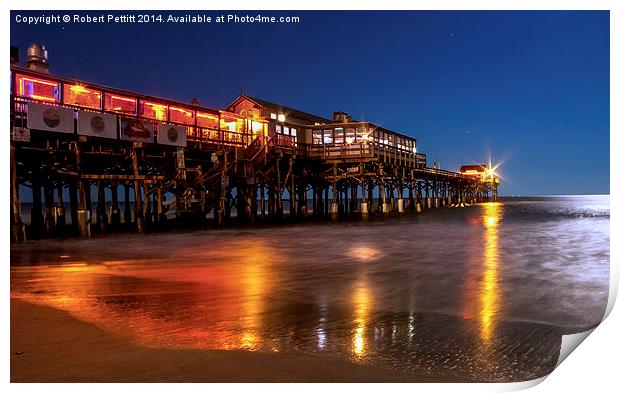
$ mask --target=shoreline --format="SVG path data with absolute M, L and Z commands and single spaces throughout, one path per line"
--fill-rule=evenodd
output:
M 90 324 L 76 319 L 64 311 L 29 303 L 21 300 L 11 299 L 10 381 L 14 382 L 458 382 L 356 364 L 327 357 L 293 353 L 270 353 L 235 350 L 172 350 L 141 347 Z

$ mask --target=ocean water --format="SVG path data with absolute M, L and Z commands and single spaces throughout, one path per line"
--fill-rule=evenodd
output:
M 74 316 L 143 346 L 162 348 L 205 349 L 235 349 L 272 352 L 300 352 L 453 380 L 476 381 L 516 381 L 536 378 L 551 372 L 557 360 L 562 335 L 586 330 L 599 324 L 606 306 L 609 282 L 609 196 L 602 196 L 503 198 L 502 202 L 433 210 L 415 216 L 350 223 L 321 223 L 253 229 L 236 229 L 143 235 L 117 235 L 91 240 L 47 240 L 11 246 L 11 297 L 66 310 Z

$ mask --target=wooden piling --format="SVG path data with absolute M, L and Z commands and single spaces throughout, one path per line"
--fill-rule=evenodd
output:
M 405 213 L 404 201 L 403 196 L 403 187 L 402 183 L 400 183 L 397 189 L 398 193 L 397 208 L 398 213 L 403 214 Z
M 69 196 L 70 209 L 71 221 L 71 225 L 72 231 L 74 235 L 79 235 L 78 220 L 78 208 L 79 210 L 78 201 L 78 185 L 79 179 L 71 179 L 68 184 Z
M 43 185 L 43 197 L 45 200 L 45 234 L 49 237 L 54 236 L 55 229 L 54 208 L 54 189 L 50 179 L 48 179 Z
M 139 168 L 138 157 L 138 153 L 137 148 L 140 146 L 136 143 L 134 143 L 131 150 L 130 154 L 132 163 L 133 173 L 135 178 L 134 182 L 135 213 L 135 217 L 136 229 L 138 233 L 144 233 L 145 229 L 144 223 L 144 219 L 142 201 L 142 195 L 140 182 L 138 178 L 140 174 Z
M 80 176 L 78 179 L 78 196 L 77 225 L 79 236 L 82 238 L 90 238 L 91 234 L 90 223 L 90 210 L 88 210 L 90 203 L 90 187 L 87 180 L 83 180 Z M 74 148 L 76 159 L 76 167 L 79 173 L 81 170 L 81 148 L 79 142 L 76 142 Z
M 260 215 L 263 220 L 265 217 L 265 185 L 266 184 L 262 183 L 260 185 Z
M 363 169 L 361 172 L 362 177 L 361 178 L 360 188 L 361 194 L 361 203 L 360 208 L 362 217 L 367 217 L 369 213 L 368 204 L 366 198 L 366 179 L 364 176 Z
M 21 214 L 21 207 L 19 195 L 19 183 L 17 177 L 17 165 L 15 157 L 15 147 L 11 144 L 10 159 L 11 197 L 11 206 L 12 212 L 11 223 L 12 241 L 19 243 L 26 241 L 25 225 L 22 221 Z
M 124 192 L 124 215 L 123 213 L 124 220 L 124 224 L 127 225 L 131 224 L 132 220 L 131 208 L 130 193 L 131 192 L 130 187 L 130 182 L 125 182 L 123 186 Z
M 100 180 L 97 185 L 98 195 L 96 213 L 97 211 L 97 225 L 99 229 L 100 233 L 105 234 L 108 230 L 108 218 L 106 210 L 105 185 L 104 181 Z
M 111 201 L 112 205 L 111 214 L 111 224 L 114 229 L 118 229 L 120 225 L 121 221 L 121 217 L 120 213 L 118 195 L 118 184 L 115 182 L 113 182 L 110 187 L 111 191 Z
M 32 167 L 31 178 L 32 205 L 31 210 L 31 225 L 30 223 L 31 235 L 34 238 L 38 238 L 42 236 L 44 232 L 44 224 L 42 204 L 41 185 L 41 167 L 36 165 Z
M 66 220 L 64 204 L 64 198 L 63 194 L 64 190 L 63 183 L 59 179 L 57 187 L 57 202 L 55 210 L 55 224 L 58 235 L 64 236 L 66 229 Z
M 151 200 L 151 195 L 149 191 L 149 189 L 150 185 L 146 183 L 143 184 L 144 202 L 144 215 L 145 225 L 147 225 L 152 224 L 153 220 L 152 221 Z

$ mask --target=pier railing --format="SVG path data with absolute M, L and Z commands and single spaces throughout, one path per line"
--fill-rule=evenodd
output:
M 310 148 L 310 157 L 316 159 L 330 160 L 331 159 L 355 159 L 374 158 L 375 153 L 372 145 L 363 141 L 362 143 L 353 143 L 312 145 Z
M 153 143 L 157 143 L 157 125 L 171 125 L 185 131 L 188 145 L 193 148 L 199 149 L 210 145 L 247 146 L 255 136 L 262 133 L 267 123 L 259 119 L 248 119 L 233 113 L 211 109 L 194 104 L 189 104 L 138 94 L 131 92 L 83 82 L 71 79 L 44 74 L 17 67 L 12 67 L 11 115 L 12 126 L 18 128 L 11 130 L 14 135 L 19 134 L 25 137 L 30 133 L 19 132 L 28 129 L 38 129 L 27 124 L 29 104 L 33 103 L 72 110 L 74 119 L 73 130 L 63 130 L 64 135 L 78 134 L 77 119 L 80 113 L 101 113 L 115 118 L 116 127 L 114 139 L 121 139 L 121 121 L 128 119 L 140 121 L 144 125 L 153 127 Z M 120 104 L 110 104 L 107 99 L 113 99 Z
M 290 150 L 295 150 L 297 145 L 295 136 L 286 135 L 282 134 L 277 134 L 277 133 L 270 137 L 269 143 L 271 147 L 275 147 L 282 148 Z

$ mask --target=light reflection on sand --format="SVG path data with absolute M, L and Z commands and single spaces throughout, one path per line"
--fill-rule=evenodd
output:
M 501 288 L 499 280 L 499 268 L 501 264 L 499 232 L 503 213 L 503 205 L 499 203 L 482 203 L 480 207 L 480 216 L 470 221 L 473 239 L 477 239 L 480 233 L 482 237 L 482 256 L 478 251 L 475 240 L 470 243 L 471 250 L 466 277 L 466 290 L 463 296 L 463 318 L 475 318 L 478 322 L 480 340 L 487 346 L 492 345 L 494 333 L 497 322 L 497 316 L 501 309 Z
M 484 203 L 482 206 L 482 211 L 484 227 L 484 254 L 483 259 L 484 267 L 484 271 L 481 284 L 480 300 L 480 320 L 481 325 L 480 330 L 480 335 L 484 343 L 489 343 L 492 337 L 496 322 L 495 318 L 500 306 L 500 290 L 498 280 L 498 265 L 500 264 L 498 231 L 502 212 L 502 207 L 501 203 Z
M 366 356 L 368 342 L 366 338 L 368 318 L 371 311 L 372 294 L 368 284 L 368 280 L 363 273 L 362 273 L 356 282 L 353 291 L 353 302 L 354 314 L 353 327 L 354 325 L 352 344 L 352 351 L 355 356 L 359 358 Z
M 128 337 L 145 346 L 181 349 L 190 348 L 206 349 L 211 348 L 256 350 L 261 343 L 262 315 L 265 295 L 270 289 L 270 284 L 273 280 L 270 264 L 272 259 L 271 250 L 259 241 L 240 241 L 227 255 L 234 255 L 234 261 L 226 266 L 212 264 L 177 267 L 151 260 L 147 265 L 141 260 L 115 261 L 99 264 L 76 262 L 26 269 L 44 271 L 46 279 L 37 279 L 46 289 L 44 294 L 21 294 L 16 297 L 36 303 L 66 310 L 78 319 L 92 323 L 118 335 Z M 176 294 L 186 296 L 189 301 L 169 310 L 161 310 L 163 297 Z M 134 291 L 124 291 L 120 300 L 114 284 L 131 287 Z M 219 302 L 212 302 L 216 293 L 221 296 Z M 185 257 L 195 256 L 191 250 Z M 140 282 L 146 282 L 143 289 Z
M 451 372 L 455 366 L 472 367 L 471 372 L 501 379 L 519 372 L 513 361 L 533 362 L 532 351 L 525 360 L 521 356 L 527 349 L 498 356 L 496 351 L 522 332 L 505 328 L 504 321 L 541 320 L 548 326 L 563 322 L 570 327 L 596 319 L 598 303 L 603 311 L 608 274 L 601 266 L 608 256 L 604 218 L 584 219 L 579 216 L 579 231 L 573 233 L 572 219 L 533 221 L 522 220 L 520 210 L 532 208 L 530 204 L 511 205 L 486 203 L 463 209 L 436 210 L 404 224 L 349 226 L 324 226 L 177 234 L 64 242 L 51 253 L 36 242 L 20 252 L 30 264 L 11 267 L 11 297 L 68 311 L 71 315 L 143 346 L 176 349 L 236 349 L 266 351 L 300 351 L 340 357 L 362 363 L 376 363 L 383 366 Z M 559 299 L 584 298 L 588 300 L 562 303 L 563 308 L 532 308 L 530 299 L 559 305 Z M 524 247 L 523 237 L 539 239 L 535 247 Z M 566 253 L 571 259 L 549 260 L 544 257 Z M 553 364 L 549 354 L 537 359 Z M 588 293 L 584 292 L 582 282 L 588 283 Z M 526 331 L 535 336 L 539 330 Z

